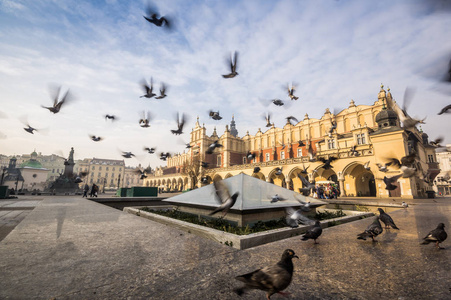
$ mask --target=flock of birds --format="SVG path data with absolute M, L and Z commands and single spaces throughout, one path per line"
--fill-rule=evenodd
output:
M 265 291 L 268 299 L 275 293 L 283 294 L 283 290 L 288 287 L 291 281 L 294 268 L 292 258 L 299 258 L 292 249 L 286 249 L 283 253 L 281 259 L 277 264 L 256 270 L 235 278 L 245 284 L 234 291 L 241 296 L 247 289 L 259 289 Z M 393 184 L 401 177 L 406 178 L 414 176 L 418 171 L 414 165 L 416 154 L 414 152 L 398 160 L 390 157 L 385 165 L 377 164 L 380 172 L 387 172 L 389 167 L 394 167 L 402 171 L 398 175 L 382 178 L 387 190 L 394 190 L 397 186 Z M 237 200 L 240 193 L 236 192 L 232 196 L 222 181 L 213 181 L 219 205 L 210 215 L 222 212 L 224 217 Z M 379 208 L 379 215 L 362 233 L 358 234 L 358 239 L 364 239 L 371 238 L 372 240 L 383 232 L 380 220 L 385 224 L 385 228 L 399 229 L 389 215 Z M 424 119 L 411 118 L 407 112 L 407 106 L 412 94 L 412 89 L 406 89 L 404 96 L 404 103 L 402 109 L 395 106 L 395 111 L 405 130 L 411 130 L 418 124 L 424 124 Z M 289 226 L 296 227 L 299 223 L 310 224 L 314 222 L 301 214 L 310 210 L 310 203 L 298 199 L 300 205 L 298 209 L 288 207 L 286 221 Z M 74 99 L 69 90 L 61 95 L 61 86 L 51 89 L 52 106 L 41 106 L 54 114 L 59 113 L 63 106 Z M 144 78 L 140 83 L 144 93 L 140 98 L 153 99 L 163 99 L 167 97 L 168 86 L 162 82 L 159 89 L 159 96 L 154 91 L 152 76 L 149 83 Z M 160 16 L 157 10 L 148 5 L 147 13 L 144 19 L 156 26 L 171 29 L 174 24 L 169 16 Z M 437 228 L 431 231 L 423 239 L 423 244 L 435 243 L 437 248 L 442 248 L 438 245 L 448 237 L 441 222 Z M 304 241 L 311 239 L 316 243 L 322 232 L 321 223 L 317 220 L 313 225 L 300 239 Z M 238 65 L 238 52 L 235 51 L 228 61 L 229 73 L 222 75 L 226 79 L 231 79 L 239 75 L 237 71 Z M 310 195 L 315 187 L 315 183 L 309 181 L 299 173 L 299 177 L 303 184 L 300 193 L 306 196 Z M 169 130 L 175 135 L 181 135 L 186 121 L 186 115 L 177 113 L 176 122 L 176 129 Z M 150 112 L 143 111 L 138 123 L 143 128 L 149 128 L 152 117 Z M 323 163 L 322 168 L 327 169 L 333 168 L 332 163 L 339 158 L 333 157 L 317 159 Z M 296 87 L 292 84 L 286 87 L 287 95 L 291 101 L 300 99 L 295 95 Z M 212 154 L 216 148 L 222 147 L 218 139 L 209 145 L 206 154 Z M 331 117 L 328 135 L 332 136 L 337 127 L 337 122 Z M 214 120 L 222 120 L 219 112 L 210 110 L 207 115 Z M 266 122 L 266 127 L 275 126 L 271 121 L 271 113 L 262 116 Z M 285 105 L 284 101 L 278 98 L 270 100 L 276 107 Z M 26 123 L 25 131 L 31 134 L 39 130 Z M 451 104 L 442 108 L 438 114 L 451 113 Z M 143 150 L 150 154 L 155 154 L 156 147 L 143 147 Z M 278 195 L 270 196 L 272 203 L 285 200 Z M 105 120 L 117 121 L 118 117 L 114 115 L 105 114 Z M 312 147 L 308 147 L 310 161 L 316 161 Z M 123 151 L 121 155 L 125 158 L 130 158 L 136 156 L 131 152 Z M 160 152 L 160 159 L 165 160 L 172 155 L 168 152 Z M 98 142 L 103 140 L 101 136 L 90 135 L 91 141 Z M 286 117 L 288 123 L 299 122 L 294 116 Z M 359 156 L 354 145 L 350 151 L 350 156 Z M 451 83 L 451 61 L 446 81 Z M 141 179 L 146 177 L 148 170 L 140 170 Z M 430 143 L 435 146 L 440 146 L 441 138 Z M 255 154 L 248 152 L 247 157 L 250 161 L 255 158 Z M 422 174 L 421 178 L 427 182 L 429 178 L 428 174 Z M 282 168 L 276 168 L 276 174 L 282 174 Z M 369 162 L 364 165 L 365 169 L 369 170 Z M 255 167 L 254 172 L 260 172 L 260 167 Z M 302 141 L 298 141 L 300 147 L 306 144 Z M 308 174 L 306 166 L 301 173 Z M 403 201 L 403 206 L 407 208 L 407 204 Z M 191 146 L 186 143 L 187 149 Z M 207 163 L 201 162 L 204 167 Z M 284 143 L 278 142 L 284 147 Z

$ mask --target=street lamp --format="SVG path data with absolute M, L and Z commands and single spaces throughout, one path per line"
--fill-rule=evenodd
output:
M 102 178 L 104 179 L 103 188 L 103 193 L 105 193 L 105 192 L 106 178 Z

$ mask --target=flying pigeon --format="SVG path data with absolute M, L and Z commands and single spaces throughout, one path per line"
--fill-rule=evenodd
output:
M 331 138 L 334 130 L 336 130 L 337 126 L 337 122 L 332 120 L 331 118 L 330 120 L 331 124 L 331 128 L 330 126 L 328 133 L 329 138 Z
M 446 106 L 441 109 L 441 111 L 437 114 L 440 115 L 444 113 L 450 113 L 451 105 L 451 104 L 450 104 Z
M 226 75 L 221 75 L 225 78 L 233 78 L 238 75 L 238 71 L 237 73 L 236 70 L 237 66 L 238 52 L 235 51 L 234 53 L 234 57 L 232 60 L 232 56 L 228 61 L 228 63 L 230 66 L 231 73 L 230 73 Z
M 423 238 L 424 241 L 420 244 L 429 244 L 430 242 L 434 242 L 436 243 L 436 247 L 440 249 L 444 249 L 444 248 L 439 246 L 439 243 L 441 243 L 446 240 L 447 236 L 447 234 L 444 229 L 445 226 L 444 223 L 439 223 L 436 229 L 433 230 L 428 233 L 428 235 Z
M 132 158 L 130 157 L 135 156 L 132 152 L 128 152 L 122 151 L 122 156 L 125 158 Z
M 379 163 L 376 163 L 376 164 L 381 172 L 387 172 L 388 170 L 388 166 L 392 165 L 391 164 L 391 162 L 390 162 L 388 163 L 387 163 L 383 165 Z
M 208 162 L 201 162 L 201 166 L 204 168 L 207 168 L 209 164 Z
M 298 142 L 298 147 L 306 146 L 304 142 L 300 140 Z
M 387 229 L 391 227 L 391 228 L 399 230 L 399 229 L 395 224 L 391 216 L 384 212 L 385 211 L 381 208 L 378 208 L 379 213 L 380 213 L 379 217 L 381 221 L 385 224 L 385 228 Z
M 235 203 L 239 194 L 239 192 L 234 193 L 231 197 L 227 187 L 222 180 L 218 180 L 220 181 L 214 181 L 213 183 L 220 206 L 208 215 L 212 215 L 218 212 L 223 211 L 222 219 L 225 215 L 226 215 L 228 211 Z
M 303 162 L 303 169 L 301 171 L 302 174 L 308 174 L 308 171 L 307 171 L 310 166 L 306 166 L 308 167 L 306 168 Z
M 166 93 L 167 87 L 162 81 L 161 86 L 159 90 L 160 92 L 160 96 L 155 97 L 155 99 L 162 99 L 166 97 L 167 96 Z
M 425 121 L 425 118 L 421 120 L 410 117 L 407 112 L 406 109 L 413 95 L 414 91 L 412 88 L 407 87 L 405 91 L 404 96 L 403 108 L 401 109 L 396 105 L 395 104 L 394 109 L 403 125 L 403 129 L 410 130 L 416 126 L 414 125 L 421 124 L 425 124 L 424 119 Z
M 286 118 L 287 120 L 287 125 L 288 123 L 294 125 L 300 122 L 293 116 L 290 116 Z M 292 120 L 293 122 L 294 120 L 295 124 L 291 123 Z
M 311 206 L 309 205 L 311 205 L 310 201 L 306 202 L 301 199 L 297 198 L 295 193 L 295 196 L 294 196 L 296 200 L 300 203 L 300 210 L 304 212 L 308 212 L 311 211 Z
M 275 168 L 275 175 L 280 176 L 278 175 L 282 175 L 282 168 L 284 167 L 279 167 Z
M 287 199 L 282 197 L 277 194 L 274 195 L 270 197 L 271 199 L 271 203 L 275 203 L 279 201 L 287 200 Z
M 434 140 L 429 142 L 429 144 L 435 147 L 441 147 L 440 143 L 443 141 L 443 137 L 440 137 Z
M 184 114 L 182 114 L 180 121 L 179 118 L 179 113 L 177 113 L 176 117 L 177 121 L 177 125 L 178 129 L 176 130 L 171 130 L 172 133 L 176 135 L 184 134 L 183 133 L 183 128 L 186 120 Z
M 307 225 L 311 225 L 315 222 L 314 221 L 307 217 L 303 215 L 303 213 L 302 209 L 296 209 L 293 207 L 287 207 L 286 209 L 285 207 L 286 215 L 286 224 L 292 228 L 296 228 L 300 225 L 298 224 L 301 223 Z
M 315 183 L 310 183 L 304 176 L 300 175 L 298 175 L 299 178 L 303 184 L 303 188 L 301 188 L 299 189 L 301 194 L 302 194 L 305 196 L 309 196 L 313 188 L 315 188 Z
M 393 176 L 392 177 L 388 177 L 384 176 L 383 180 L 386 186 L 385 189 L 390 190 L 395 190 L 398 186 L 392 184 L 398 181 L 397 180 L 403 175 L 401 174 Z
M 269 113 L 265 114 L 267 115 L 263 115 L 263 116 L 266 121 L 267 122 L 266 127 L 271 127 L 272 125 L 271 120 L 270 122 L 271 116 L 271 114 Z
M 155 152 L 156 148 L 154 148 L 144 147 L 144 150 L 148 152 L 150 154 L 156 153 Z
M 349 155 L 352 156 L 358 156 L 360 155 L 358 151 L 356 149 L 357 146 L 355 145 L 354 144 L 351 148 Z
M 255 153 L 251 153 L 249 150 L 248 153 L 246 155 L 247 160 L 250 161 L 254 159 L 255 159 L 256 155 Z
M 403 178 L 407 178 L 411 177 L 415 175 L 417 171 L 417 169 L 413 167 L 401 166 L 400 170 L 402 171 L 402 176 Z
M 282 100 L 278 99 L 274 99 L 272 100 L 271 100 L 274 105 L 279 106 L 283 106 L 284 104 L 284 102 Z
M 161 154 L 160 152 L 160 159 L 164 161 L 168 160 L 166 159 L 169 158 L 171 157 L 171 154 L 168 152 L 164 153 L 163 151 Z
M 309 144 L 308 150 L 309 160 L 311 162 L 317 161 L 316 160 L 316 159 L 313 149 L 312 145 Z
M 159 17 L 159 13 L 157 12 L 155 8 L 151 7 L 150 3 L 147 6 L 147 16 L 143 16 L 147 21 L 155 25 L 155 26 L 162 27 L 162 26 L 167 29 L 171 29 L 171 26 L 172 22 L 168 16 L 165 16 Z
M 92 140 L 96 142 L 101 141 L 103 138 L 97 136 L 91 135 L 90 136 L 91 140 Z
M 289 85 L 287 85 L 288 95 L 291 100 L 298 100 L 299 97 L 296 97 L 294 94 L 294 93 L 296 89 L 296 88 L 292 83 L 291 87 L 291 89 Z
M 150 80 L 150 84 L 149 86 L 144 78 L 141 82 L 141 85 L 145 92 L 145 94 L 141 96 L 140 97 L 140 98 L 144 97 L 149 99 L 157 95 L 154 93 L 153 92 L 153 80 L 151 76 Z
M 42 106 L 42 107 L 47 109 L 51 112 L 55 114 L 59 112 L 63 104 L 68 102 L 68 101 L 72 100 L 71 93 L 70 95 L 69 90 L 67 90 L 63 97 L 59 99 L 58 101 L 61 88 L 61 86 L 57 86 L 59 87 L 52 87 L 50 88 L 51 98 L 52 96 L 54 102 L 52 107 L 48 107 Z
M 366 240 L 367 237 L 371 237 L 374 243 L 374 237 L 375 237 L 383 232 L 383 229 L 379 221 L 379 217 L 376 217 L 374 221 L 370 224 L 364 232 L 357 235 L 359 237 L 356 239 L 361 239 Z
M 24 128 L 24 130 L 32 134 L 34 134 L 33 130 L 34 131 L 39 131 L 35 128 L 34 128 L 27 124 L 28 127 L 26 128 Z
M 319 220 L 316 220 L 315 225 L 306 232 L 301 238 L 302 241 L 306 241 L 309 239 L 313 239 L 315 244 L 318 244 L 316 240 L 318 239 L 318 238 L 322 233 L 322 229 L 321 224 Z
M 211 110 L 209 112 L 209 117 L 213 119 L 214 120 L 221 120 L 222 118 L 219 113 L 219 111 L 215 112 Z
M 215 148 L 222 147 L 224 146 L 220 144 L 219 145 L 219 140 L 215 141 L 211 144 L 209 146 L 207 150 L 206 149 L 206 154 L 212 154 Z
M 146 128 L 150 127 L 150 122 L 151 116 L 150 112 L 143 111 L 142 114 L 141 119 L 140 117 L 139 123 L 142 128 Z
M 366 162 L 363 166 L 365 170 L 369 170 L 372 168 L 369 167 L 370 161 Z
M 111 119 L 110 120 L 114 121 L 118 118 L 116 116 L 107 114 L 103 117 L 105 117 L 105 120 Z
M 253 172 L 253 173 L 257 173 L 260 172 L 261 168 L 257 166 L 258 167 L 254 167 Z
M 325 164 L 321 167 L 324 168 L 326 170 L 334 167 L 330 164 L 334 161 L 338 159 L 337 158 L 332 156 L 327 159 L 323 158 L 318 159 Z
M 292 261 L 293 258 L 299 258 L 292 249 L 287 249 L 283 252 L 281 260 L 277 264 L 259 269 L 252 272 L 235 277 L 238 280 L 244 283 L 244 286 L 234 290 L 240 296 L 247 290 L 254 289 L 258 289 L 266 292 L 267 299 L 270 299 L 271 295 L 278 293 L 282 295 L 287 295 L 281 291 L 288 287 L 291 282 L 294 268 Z

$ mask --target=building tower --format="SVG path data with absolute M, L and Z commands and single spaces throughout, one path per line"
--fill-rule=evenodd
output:
M 235 137 L 239 136 L 238 135 L 238 132 L 236 128 L 236 125 L 234 119 L 234 115 L 232 115 L 232 119 L 230 123 L 230 134 Z

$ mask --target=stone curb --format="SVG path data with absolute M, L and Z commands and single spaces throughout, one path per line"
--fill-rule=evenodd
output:
M 305 233 L 310 226 L 302 225 L 296 228 L 283 228 L 262 232 L 254 233 L 246 235 L 238 235 L 179 220 L 151 213 L 143 211 L 137 208 L 125 207 L 122 211 L 164 224 L 174 226 L 189 233 L 190 233 L 225 244 L 237 249 L 242 250 L 277 241 L 293 237 Z M 358 220 L 364 217 L 370 217 L 374 215 L 374 213 L 349 211 L 342 210 L 347 214 L 353 214 L 342 217 L 321 221 L 322 228 L 325 228 Z

